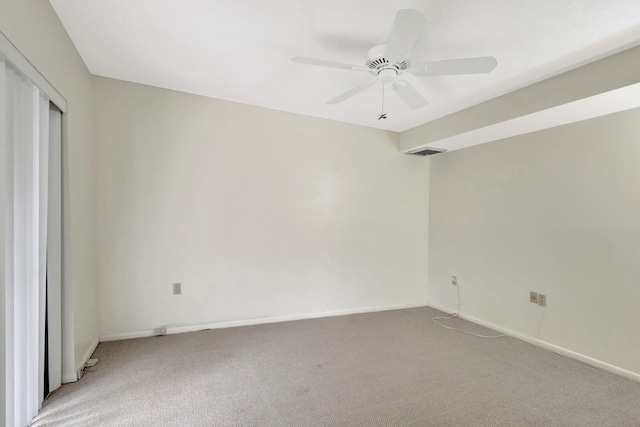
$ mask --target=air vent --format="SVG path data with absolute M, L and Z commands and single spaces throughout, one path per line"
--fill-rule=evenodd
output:
M 374 70 L 382 68 L 386 68 L 389 66 L 391 66 L 397 70 L 404 70 L 408 68 L 409 64 L 406 60 L 402 60 L 393 64 L 385 57 L 380 57 L 373 60 L 367 64 L 370 69 Z
M 410 152 L 406 154 L 408 154 L 426 156 L 428 156 L 441 153 L 448 151 L 444 149 L 429 148 L 425 148 L 415 152 Z
M 376 69 L 380 66 L 383 66 L 388 64 L 388 60 L 386 58 L 382 57 L 380 58 L 378 58 L 371 62 L 368 66 L 372 69 Z

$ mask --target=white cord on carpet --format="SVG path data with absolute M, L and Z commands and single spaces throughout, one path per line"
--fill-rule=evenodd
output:
M 486 335 L 477 334 L 461 330 L 442 324 L 437 320 L 446 319 L 457 318 L 459 314 L 455 313 L 451 315 L 444 317 L 435 317 L 430 320 L 434 321 L 437 324 L 447 329 L 453 330 L 461 333 L 481 338 L 496 338 L 505 337 L 508 335 L 503 334 L 490 336 Z
M 457 289 L 457 298 L 458 312 L 455 313 L 449 316 L 441 317 L 435 317 L 430 320 L 434 321 L 437 324 L 447 329 L 453 330 L 461 333 L 473 336 L 480 338 L 498 338 L 507 336 L 506 334 L 492 335 L 491 336 L 487 335 L 483 335 L 465 331 L 442 324 L 438 320 L 457 318 L 459 317 L 458 314 L 462 305 L 462 302 L 460 296 L 460 291 L 459 286 L 457 283 L 454 285 Z

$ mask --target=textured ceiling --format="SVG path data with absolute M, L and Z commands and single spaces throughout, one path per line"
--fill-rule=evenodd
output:
M 273 109 L 400 132 L 497 96 L 640 42 L 640 0 L 484 0 L 413 1 L 351 0 L 302 1 L 298 0 L 108 0 L 50 0 L 53 6 L 92 74 Z M 377 121 L 381 108 L 381 86 L 377 84 L 340 104 L 330 106 L 325 102 L 371 76 L 365 73 L 291 63 L 290 56 L 301 55 L 363 65 L 365 52 L 391 30 L 396 11 L 404 8 L 417 9 L 427 17 L 428 29 L 414 51 L 414 62 L 492 55 L 498 59 L 498 66 L 491 74 L 441 77 L 406 77 L 430 104 L 414 111 L 391 94 L 385 97 L 387 120 Z

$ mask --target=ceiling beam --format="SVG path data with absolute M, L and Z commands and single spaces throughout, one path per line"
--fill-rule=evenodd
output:
M 452 150 L 547 128 L 594 117 L 594 111 L 598 116 L 640 106 L 636 84 L 640 82 L 640 46 L 636 46 L 614 54 L 514 91 L 401 133 L 399 137 L 399 149 L 404 152 L 411 152 L 428 147 Z M 613 91 L 612 95 L 602 99 L 610 108 L 593 109 L 598 97 Z M 556 119 L 557 114 L 563 115 L 561 120 Z M 625 88 L 630 91 L 625 95 Z

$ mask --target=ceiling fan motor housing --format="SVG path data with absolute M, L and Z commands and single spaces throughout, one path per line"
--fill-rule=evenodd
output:
M 367 53 L 365 59 L 366 66 L 372 70 L 392 69 L 399 70 L 404 70 L 410 67 L 410 57 L 402 57 L 399 55 L 386 53 L 387 44 L 385 43 L 372 47 Z

